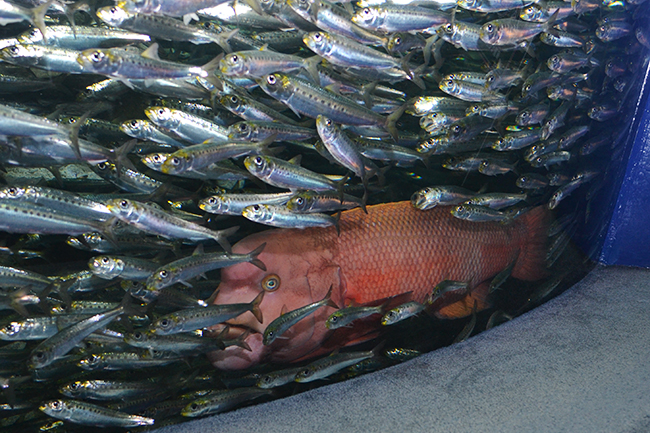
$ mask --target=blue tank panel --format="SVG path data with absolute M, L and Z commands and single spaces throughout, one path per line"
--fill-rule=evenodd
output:
M 627 124 L 620 134 L 612 138 L 611 152 L 604 152 L 604 158 L 600 163 L 607 167 L 600 182 L 592 187 L 601 189 L 595 195 L 598 199 L 578 202 L 576 206 L 585 206 L 584 212 L 585 220 L 576 233 L 575 241 L 592 259 L 605 264 L 650 267 L 650 106 L 648 82 L 650 67 L 646 63 L 639 73 L 644 75 L 643 80 L 639 80 L 638 97 L 628 107 L 622 107 L 623 117 L 619 120 Z

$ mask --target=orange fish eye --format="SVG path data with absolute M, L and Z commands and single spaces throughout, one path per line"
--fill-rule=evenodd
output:
M 280 286 L 280 278 L 278 275 L 274 274 L 269 274 L 271 275 L 268 275 L 262 280 L 261 285 L 264 290 L 269 291 L 273 291 L 277 290 Z

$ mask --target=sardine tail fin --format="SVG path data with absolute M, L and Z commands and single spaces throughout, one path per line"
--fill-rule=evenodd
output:
M 207 63 L 202 66 L 203 70 L 208 72 L 209 73 L 213 71 L 218 68 L 219 65 L 221 60 L 224 56 L 223 52 L 216 57 Z
M 331 298 L 332 295 L 333 285 L 330 285 L 330 286 L 329 290 L 324 299 L 324 301 L 326 301 L 324 305 L 332 307 L 338 309 L 339 307 Z
M 44 40 L 47 41 L 46 30 L 46 26 L 44 18 L 48 10 L 54 1 L 55 0 L 50 0 L 30 10 L 32 24 L 40 30 Z
M 253 259 L 249 262 L 263 271 L 266 271 L 267 269 L 264 263 L 260 260 L 256 258 Z
M 316 85 L 320 85 L 320 77 L 318 71 L 318 66 L 322 60 L 320 56 L 314 56 L 304 60 L 304 68 L 309 74 L 313 81 Z
M 247 351 L 251 352 L 252 350 L 249 344 L 245 341 L 248 336 L 251 332 L 250 330 L 246 330 L 246 331 L 233 341 L 232 344 L 233 346 L 237 346 Z
M 231 253 L 232 250 L 230 244 L 227 240 L 227 238 L 235 233 L 239 228 L 239 226 L 235 226 L 228 229 L 220 230 L 214 238 L 227 253 Z
M 260 323 L 263 323 L 263 319 L 262 312 L 259 306 L 262 301 L 265 292 L 263 290 L 251 303 L 251 311 L 256 318 Z
M 231 31 L 225 32 L 215 35 L 213 41 L 222 48 L 224 52 L 228 53 L 233 52 L 229 43 L 229 40 L 239 32 L 239 29 L 235 29 Z
M 523 280 L 531 281 L 543 278 L 546 274 L 545 258 L 547 249 L 548 231 L 550 216 L 549 211 L 543 206 L 538 206 L 517 218 L 516 223 L 522 225 L 522 244 L 520 252 L 512 271 L 512 277 Z
M 408 104 L 403 104 L 401 107 L 391 114 L 386 118 L 386 129 L 390 134 L 397 143 L 399 136 L 397 126 L 397 122 L 407 109 Z

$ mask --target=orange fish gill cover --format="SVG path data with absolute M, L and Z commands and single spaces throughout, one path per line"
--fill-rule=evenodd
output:
M 252 351 L 230 348 L 212 356 L 213 363 L 220 368 L 234 369 L 243 368 L 265 361 L 285 362 L 312 356 L 376 334 L 377 326 L 356 325 L 331 332 L 325 326 L 325 320 L 336 309 L 325 306 L 291 327 L 283 337 L 264 347 L 261 337 L 267 325 L 282 314 L 322 299 L 332 286 L 332 299 L 340 308 L 352 304 L 381 304 L 386 298 L 395 297 L 393 304 L 411 299 L 423 303 L 437 284 L 444 280 L 463 281 L 469 283 L 469 292 L 441 297 L 428 310 L 440 318 L 455 318 L 470 315 L 475 301 L 479 310 L 489 307 L 487 296 L 490 279 L 514 263 L 512 277 L 533 281 L 545 276 L 545 256 L 549 211 L 542 207 L 534 208 L 507 225 L 494 222 L 477 223 L 460 220 L 452 216 L 449 207 L 439 207 L 425 211 L 414 209 L 409 201 L 368 206 L 366 215 L 360 208 L 343 212 L 340 221 L 340 236 L 335 228 L 291 229 L 269 230 L 248 236 L 233 246 L 234 253 L 246 253 L 266 242 L 266 246 L 258 258 L 266 265 L 266 272 L 248 263 L 242 263 L 222 270 L 222 279 L 215 302 L 219 304 L 249 302 L 263 290 L 268 291 L 260 305 L 265 323 L 260 323 L 248 312 L 229 322 L 232 330 L 252 330 L 247 339 Z

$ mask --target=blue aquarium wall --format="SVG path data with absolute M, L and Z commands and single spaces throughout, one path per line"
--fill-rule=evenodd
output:
M 603 247 L 598 259 L 602 263 L 612 265 L 625 265 L 650 267 L 650 250 L 648 246 L 650 242 L 650 101 L 641 93 L 636 111 L 638 122 L 635 129 L 631 130 L 627 139 L 630 143 L 631 147 L 625 170 L 620 179 L 621 184 L 617 199 L 612 204 L 614 208 L 604 241 Z M 643 90 L 647 95 L 648 89 L 648 69 L 646 69 L 646 78 Z
M 648 217 L 650 213 L 650 102 L 648 98 L 650 66 L 646 60 L 637 70 L 637 86 L 629 90 L 636 93 L 638 98 L 629 98 L 628 105 L 621 108 L 620 122 L 627 124 L 618 135 L 612 137 L 610 152 L 602 152 L 601 165 L 606 166 L 599 184 L 594 184 L 593 191 L 587 192 L 587 200 L 570 204 L 575 207 L 577 213 L 584 212 L 584 223 L 577 231 L 575 241 L 592 260 L 608 265 L 616 265 L 650 267 L 650 221 Z M 590 192 L 595 195 L 597 199 L 589 200 Z

